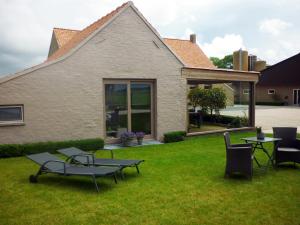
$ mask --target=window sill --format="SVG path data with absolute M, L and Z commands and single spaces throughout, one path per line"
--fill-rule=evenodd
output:
M 26 124 L 23 122 L 5 122 L 1 123 L 0 121 L 0 127 L 15 126 L 23 126 Z

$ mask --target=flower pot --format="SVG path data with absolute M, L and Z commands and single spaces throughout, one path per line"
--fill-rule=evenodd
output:
M 131 141 L 133 140 L 127 140 L 129 139 L 125 140 L 122 140 L 122 146 L 125 147 L 130 147 L 131 145 Z
M 143 138 L 137 138 L 137 141 L 138 145 L 142 145 L 143 141 Z
M 257 139 L 263 140 L 265 137 L 265 135 L 262 131 L 261 133 L 257 133 Z

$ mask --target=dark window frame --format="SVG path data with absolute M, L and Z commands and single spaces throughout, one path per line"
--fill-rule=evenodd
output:
M 20 108 L 21 112 L 21 120 L 12 120 L 4 121 L 0 120 L 0 125 L 4 125 L 19 124 L 23 124 L 24 122 L 24 105 L 20 104 L 15 104 L 17 105 L 0 105 L 0 111 L 3 108 Z

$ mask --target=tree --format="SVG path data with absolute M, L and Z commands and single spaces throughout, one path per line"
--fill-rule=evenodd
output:
M 221 59 L 217 57 L 210 57 L 210 59 L 213 63 L 213 64 L 219 68 L 232 69 L 233 67 L 233 55 L 227 55 L 222 59 Z
M 214 111 L 218 111 L 226 107 L 226 100 L 227 98 L 225 93 L 223 89 L 219 88 L 214 88 L 210 89 L 206 89 L 207 93 L 207 107 L 209 108 L 210 112 L 211 116 L 213 112 Z
M 199 97 L 198 99 L 199 88 L 194 88 L 190 90 L 188 94 L 189 104 L 193 107 L 194 111 L 198 105 L 199 107 Z
M 204 111 L 206 111 L 207 107 L 207 93 L 206 89 L 200 88 L 195 88 L 191 90 L 190 91 L 188 95 L 189 103 L 194 109 L 195 110 L 197 106 L 202 107 L 200 108 Z

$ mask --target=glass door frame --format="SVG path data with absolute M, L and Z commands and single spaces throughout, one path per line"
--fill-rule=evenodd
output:
M 300 104 L 299 100 L 300 96 L 300 89 L 293 89 L 293 105 L 299 105 Z M 296 99 L 295 96 L 295 92 L 296 94 Z
M 106 111 L 105 90 L 105 85 L 108 84 L 126 84 L 127 86 L 127 111 L 128 115 L 127 122 L 128 131 L 131 131 L 132 129 L 131 116 L 132 118 L 131 111 L 131 84 L 148 84 L 150 85 L 151 107 L 151 134 L 145 135 L 146 140 L 147 139 L 152 139 L 156 137 L 156 128 L 155 124 L 156 118 L 156 109 L 155 102 L 154 100 L 156 96 L 155 93 L 155 82 L 154 80 L 134 79 L 104 79 L 103 82 L 103 113 L 104 135 L 104 139 L 107 141 L 116 142 L 120 139 L 116 138 L 112 138 L 108 139 L 106 132 Z

